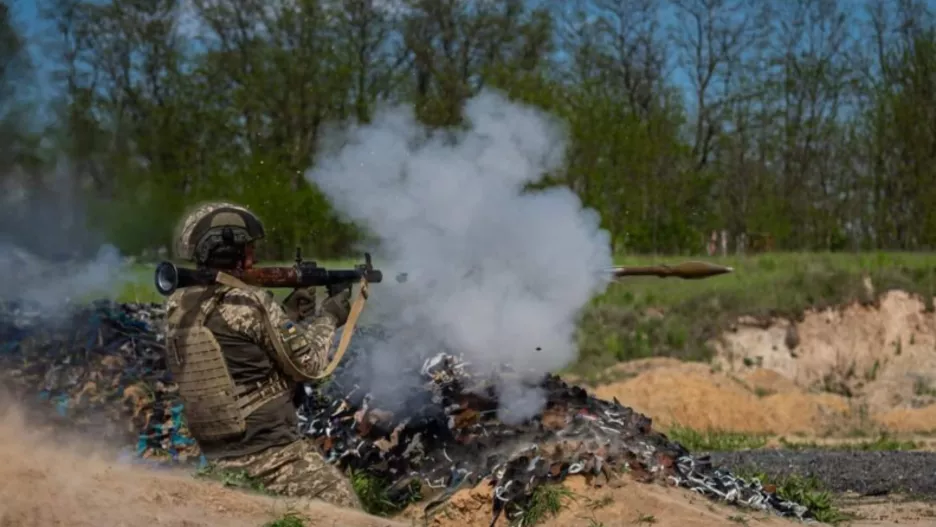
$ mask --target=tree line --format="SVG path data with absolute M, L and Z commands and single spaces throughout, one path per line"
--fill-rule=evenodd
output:
M 323 256 L 344 254 L 363 232 L 337 218 L 322 195 L 302 177 L 331 123 L 369 120 L 381 103 L 411 103 L 422 121 L 433 128 L 458 125 L 464 100 L 489 87 L 560 116 L 569 125 L 570 141 L 565 170 L 549 176 L 541 185 L 566 185 L 599 212 L 618 252 L 679 254 L 703 252 L 712 230 L 770 238 L 776 250 L 928 250 L 936 247 L 936 29 L 928 2 L 916 0 L 171 0 L 39 0 L 44 32 L 33 36 L 54 74 L 45 100 L 31 100 L 37 76 L 23 50 L 27 39 L 10 17 L 10 0 L 0 3 L 0 128 L 2 183 L 39 195 L 61 184 L 66 171 L 73 192 L 81 194 L 94 227 L 129 254 L 169 244 L 172 226 L 187 205 L 209 198 L 230 198 L 257 208 L 270 228 L 266 257 L 287 258 L 296 244 Z

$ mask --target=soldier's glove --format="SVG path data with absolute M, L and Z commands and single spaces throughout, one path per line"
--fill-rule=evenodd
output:
M 333 315 L 337 320 L 337 327 L 343 326 L 346 322 L 349 316 L 351 308 L 350 297 L 351 299 L 351 288 L 347 287 L 335 294 L 328 297 L 322 304 L 322 312 Z
M 351 290 L 351 282 L 342 282 L 340 283 L 327 285 L 326 288 L 327 294 L 329 297 L 334 296 L 346 290 Z
M 284 301 L 284 307 L 290 319 L 298 322 L 307 318 L 314 316 L 316 303 L 316 297 L 314 287 L 307 288 L 296 288 L 290 293 Z

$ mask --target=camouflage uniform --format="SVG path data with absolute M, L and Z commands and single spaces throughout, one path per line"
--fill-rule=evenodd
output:
M 178 289 L 167 299 L 167 360 L 179 385 L 189 429 L 207 458 L 221 468 L 243 470 L 270 491 L 296 497 L 321 499 L 341 506 L 362 508 L 348 480 L 334 465 L 326 462 L 315 445 L 298 432 L 297 412 L 292 397 L 298 380 L 316 375 L 328 363 L 328 352 L 336 330 L 345 321 L 323 309 L 299 321 L 293 321 L 269 291 L 240 284 L 219 284 Z M 262 225 L 249 223 L 253 216 L 246 209 L 226 203 L 213 203 L 199 207 L 185 218 L 177 237 L 176 256 L 199 261 L 197 245 L 212 237 L 205 232 L 227 223 L 245 227 L 237 231 L 238 242 L 251 242 L 263 236 Z M 250 215 L 245 223 L 230 214 Z

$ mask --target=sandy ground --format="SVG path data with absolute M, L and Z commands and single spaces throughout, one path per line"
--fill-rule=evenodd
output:
M 843 509 L 862 518 L 849 524 L 853 527 L 903 527 L 907 526 L 916 527 L 928 527 L 936 525 L 936 504 L 916 501 L 898 496 L 890 496 L 882 498 L 856 497 L 844 499 L 842 505 Z
M 41 431 L 25 429 L 21 413 L 8 406 L 0 411 L 0 527 L 101 527 L 135 527 L 143 525 L 189 527 L 259 527 L 292 511 L 307 517 L 306 526 L 371 527 L 391 527 L 409 525 L 336 508 L 321 502 L 302 502 L 295 500 L 281 500 L 229 489 L 211 481 L 194 479 L 191 474 L 156 470 L 118 463 L 113 454 L 82 439 L 53 438 Z

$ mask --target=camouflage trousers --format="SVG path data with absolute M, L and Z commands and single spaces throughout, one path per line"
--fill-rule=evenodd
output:
M 220 468 L 235 471 L 245 471 L 250 478 L 264 485 L 264 489 L 272 493 L 290 497 L 322 500 L 336 505 L 360 510 L 363 508 L 348 478 L 334 465 L 327 463 L 311 441 L 303 438 L 288 445 L 270 448 L 255 454 L 218 460 L 216 464 Z

